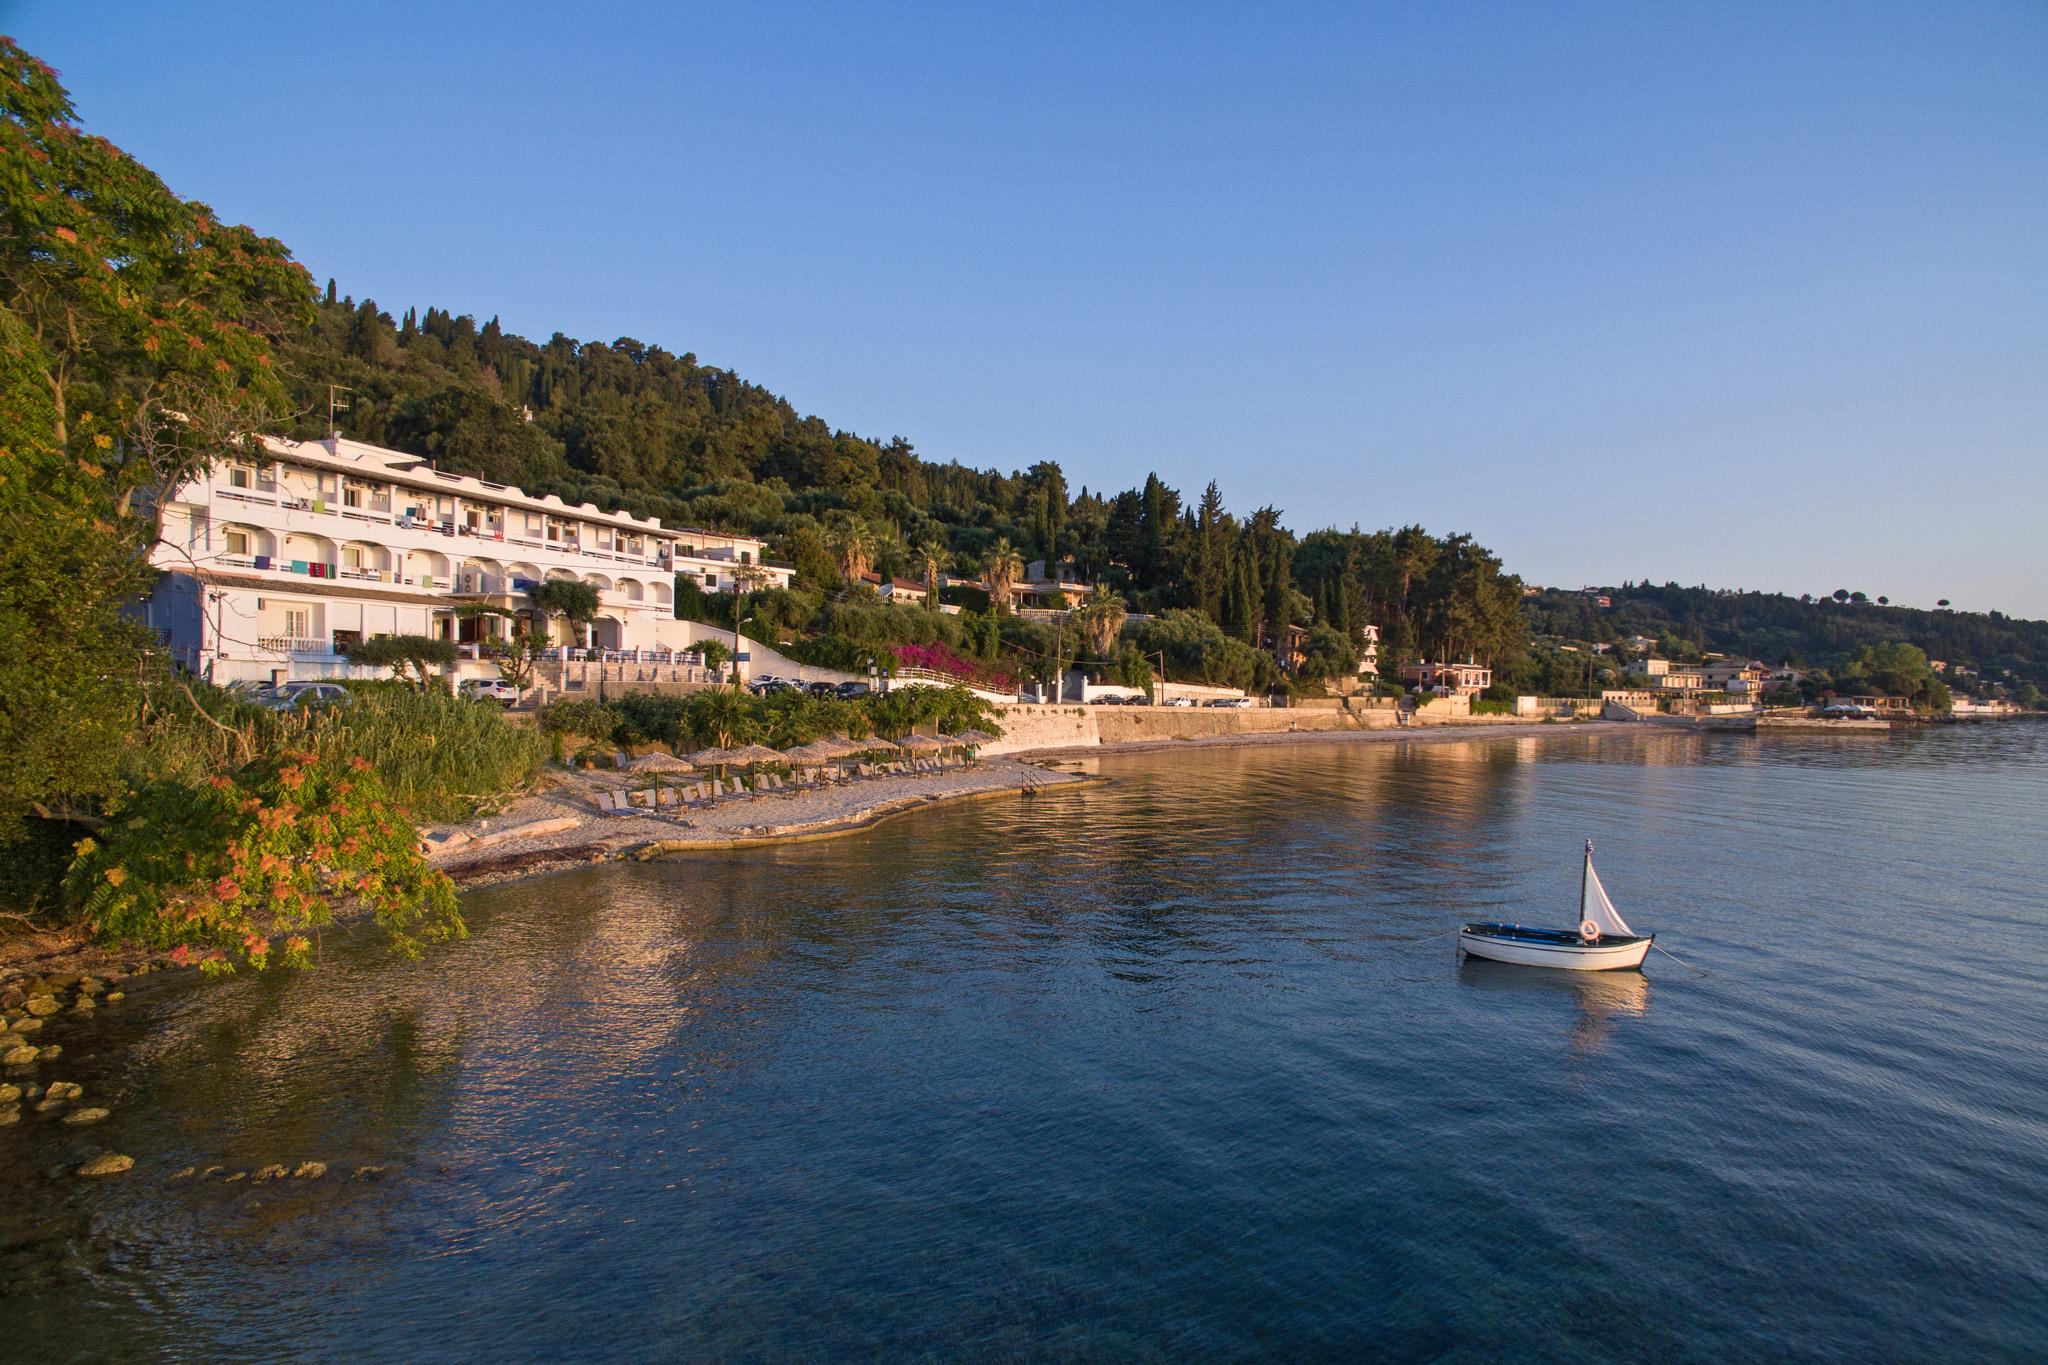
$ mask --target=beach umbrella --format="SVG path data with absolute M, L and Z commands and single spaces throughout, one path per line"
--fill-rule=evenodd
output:
M 838 750 L 828 741 L 820 740 L 781 751 L 783 760 L 796 766 L 809 767 L 822 766 L 838 756 Z
M 739 766 L 753 767 L 763 764 L 779 763 L 784 761 L 784 755 L 774 749 L 758 744 L 747 744 L 728 751 L 722 762 Z
M 958 733 L 950 737 L 956 742 L 971 747 L 991 742 L 998 737 L 978 729 L 970 729 Z
M 653 752 L 632 759 L 623 765 L 623 770 L 629 772 L 684 773 L 694 771 L 696 767 L 692 763 L 668 753 Z
M 926 752 L 942 750 L 948 747 L 944 741 L 933 737 L 914 733 L 904 737 L 897 746 L 909 752 Z

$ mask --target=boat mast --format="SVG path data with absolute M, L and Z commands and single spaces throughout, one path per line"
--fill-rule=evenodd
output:
M 1582 923 L 1586 917 L 1586 896 L 1588 875 L 1590 871 L 1593 848 L 1593 842 L 1589 837 L 1585 842 L 1585 851 L 1582 865 L 1580 913 Z

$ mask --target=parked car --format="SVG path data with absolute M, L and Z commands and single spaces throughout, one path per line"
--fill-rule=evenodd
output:
M 1254 703 L 1250 697 L 1224 697 L 1209 700 L 1205 705 L 1210 708 L 1223 709 L 1252 709 Z
M 511 684 L 499 679 L 470 679 L 463 682 L 460 688 L 461 695 L 475 699 L 497 702 L 508 707 L 516 705 L 520 698 L 519 689 Z
M 872 690 L 868 683 L 857 681 L 848 681 L 838 685 L 836 692 L 840 700 L 856 700 L 868 696 Z
M 835 698 L 839 695 L 839 685 L 828 681 L 817 681 L 809 684 L 807 690 L 811 696 L 821 699 Z
M 1191 708 L 1196 706 L 1196 702 L 1190 697 L 1184 695 L 1168 697 L 1160 704 L 1171 707 Z
M 300 681 L 284 683 L 258 694 L 254 700 L 256 705 L 275 711 L 309 710 L 333 706 L 345 706 L 353 703 L 354 697 L 346 688 L 334 683 Z

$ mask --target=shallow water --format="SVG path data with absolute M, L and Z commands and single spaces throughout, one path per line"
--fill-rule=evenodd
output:
M 0 1282 L 9 1337 L 46 1359 L 151 1354 L 190 1359 L 954 1356 L 1981 1359 L 2048 1356 L 2048 838 L 2048 727 L 2018 722 L 1885 739 L 1585 736 L 1128 755 L 1091 761 L 1114 785 L 925 812 L 843 841 L 564 875 L 469 896 L 472 940 L 405 965 L 362 936 L 329 942 L 320 972 L 206 987 L 167 980 L 74 1028 L 71 1073 L 116 1115 L 86 1136 L 31 1122 L 0 1132 Z M 1462 916 L 1571 923 L 1580 839 L 1589 835 L 1621 909 L 1699 971 L 1654 954 L 1645 973 L 1586 977 L 1456 960 L 1450 932 Z M 338 1168 L 318 1185 L 170 1184 L 176 1167 L 313 1159 Z M 43 1167 L 102 1144 L 136 1156 L 137 1171 L 108 1182 L 47 1181 Z M 380 1183 L 336 1179 L 363 1162 L 392 1168 Z

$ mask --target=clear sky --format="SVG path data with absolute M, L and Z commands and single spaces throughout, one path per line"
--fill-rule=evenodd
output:
M 1264 5 L 1016 4 L 321 4 L 0 0 L 0 27 L 62 71 L 86 123 L 155 167 L 174 189 L 287 241 L 318 277 L 393 310 L 434 303 L 534 337 L 637 338 L 732 368 L 844 429 L 910 439 L 926 456 L 1006 469 L 1057 458 L 1075 486 L 1129 487 L 1152 468 L 1191 495 L 1214 477 L 1235 510 L 1273 502 L 1295 528 L 1406 523 L 1473 532 L 1532 582 L 1570 585 L 1638 578 L 1822 593 L 1836 588 L 2048 617 L 2048 5 L 2036 0 Z

